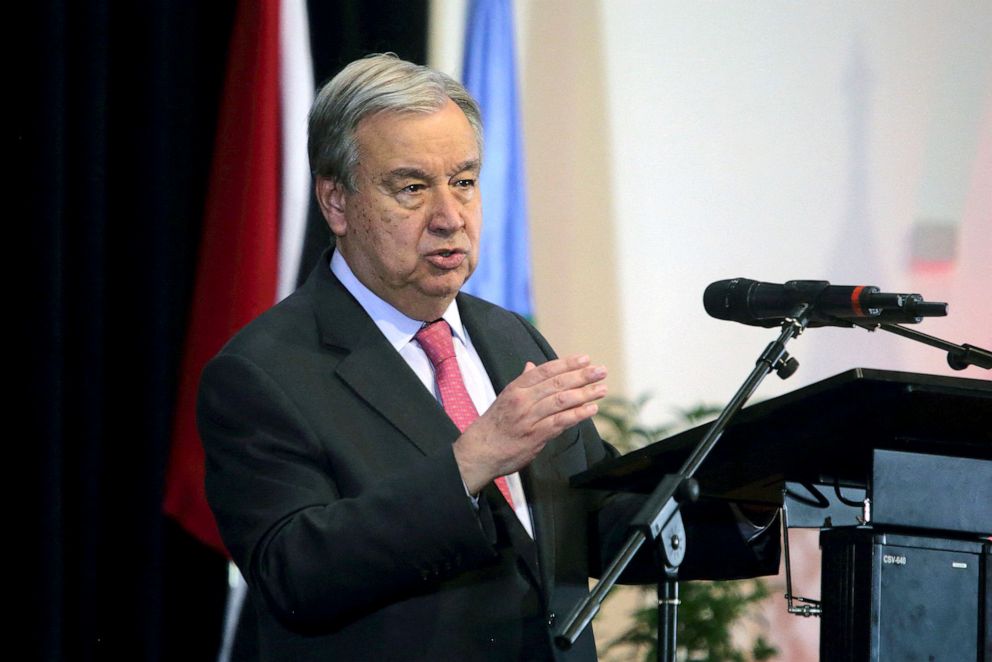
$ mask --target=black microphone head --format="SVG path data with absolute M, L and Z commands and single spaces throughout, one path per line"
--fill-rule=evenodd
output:
M 748 303 L 748 296 L 752 287 L 758 284 L 758 281 L 742 278 L 736 278 L 713 282 L 705 289 L 703 298 L 704 308 L 709 315 L 717 319 L 741 322 L 751 321 L 746 314 Z
M 765 293 L 758 291 L 762 285 L 767 289 L 774 287 L 766 283 L 744 278 L 734 278 L 711 283 L 704 292 L 703 301 L 706 312 L 713 318 L 768 328 L 778 326 L 781 321 L 781 315 L 777 318 L 758 314 L 753 309 L 753 304 Z M 773 286 L 780 290 L 782 286 Z

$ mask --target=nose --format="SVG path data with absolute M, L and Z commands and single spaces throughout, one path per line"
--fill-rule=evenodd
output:
M 456 231 L 466 224 L 462 215 L 462 204 L 451 191 L 442 188 L 434 198 L 430 215 L 429 227 L 432 232 L 443 234 L 449 234 Z

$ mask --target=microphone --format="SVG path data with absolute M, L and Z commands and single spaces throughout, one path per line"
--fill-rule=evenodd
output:
M 943 316 L 947 314 L 947 303 L 925 302 L 920 294 L 881 293 L 877 287 L 865 285 L 851 286 L 831 285 L 828 281 L 794 280 L 782 284 L 766 283 L 743 278 L 736 278 L 712 283 L 706 288 L 703 298 L 704 308 L 709 315 L 718 319 L 765 327 L 778 326 L 784 318 L 790 317 L 798 304 L 810 304 L 812 309 L 809 326 L 836 326 L 851 327 L 853 320 L 882 323 L 916 323 L 929 316 Z

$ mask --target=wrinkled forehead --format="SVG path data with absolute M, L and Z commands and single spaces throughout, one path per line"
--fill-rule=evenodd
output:
M 473 128 L 460 108 L 450 101 L 439 109 L 429 112 L 385 111 L 369 116 L 360 122 L 355 134 L 360 160 L 371 158 L 380 159 L 402 159 L 420 157 L 460 162 L 480 160 L 479 148 Z
M 438 120 L 436 124 L 444 124 L 447 131 L 466 132 L 475 146 L 475 158 L 481 161 L 483 145 L 481 126 L 477 126 L 457 103 L 450 98 L 445 96 L 437 105 L 419 105 L 402 108 L 389 107 L 372 111 L 363 116 L 355 126 L 354 137 L 361 149 L 363 138 L 367 139 L 371 133 L 382 132 L 406 133 L 406 129 L 415 132 L 428 130 L 434 119 Z

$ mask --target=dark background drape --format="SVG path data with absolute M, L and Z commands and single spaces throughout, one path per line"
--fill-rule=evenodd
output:
M 15 332 L 12 363 L 16 384 L 8 429 L 11 464 L 8 485 L 19 485 L 7 507 L 14 516 L 5 538 L 20 558 L 12 567 L 15 614 L 26 604 L 27 639 L 15 632 L 16 647 L 41 660 L 213 660 L 217 656 L 227 584 L 226 562 L 162 516 L 161 503 L 179 365 L 191 293 L 219 98 L 236 1 L 153 0 L 139 3 L 89 0 L 32 2 L 8 15 L 13 82 L 14 119 L 5 132 L 14 173 L 7 259 Z M 310 2 L 310 27 L 316 82 L 325 81 L 347 62 L 368 52 L 390 50 L 419 63 L 426 59 L 427 0 Z M 328 232 L 315 220 L 302 269 L 308 272 Z

